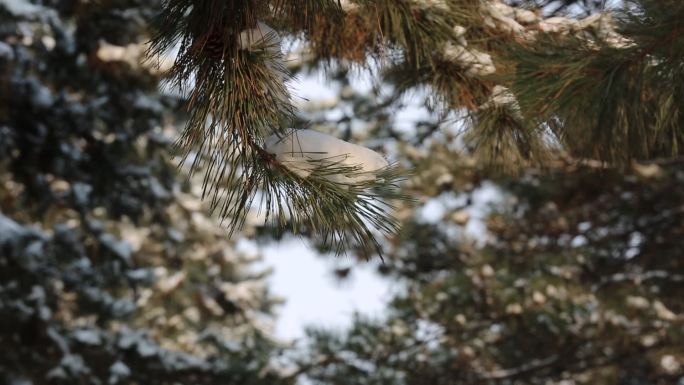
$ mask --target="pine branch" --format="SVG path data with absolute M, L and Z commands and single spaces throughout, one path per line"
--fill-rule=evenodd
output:
M 339 0 L 271 0 L 271 6 L 273 10 L 272 15 L 272 20 L 274 24 L 284 30 L 295 34 L 301 31 L 312 31 L 317 28 L 317 24 L 323 19 L 332 22 L 341 20 L 345 15 Z
M 499 380 L 512 378 L 534 371 L 551 366 L 558 362 L 560 358 L 557 354 L 543 359 L 533 359 L 517 367 L 511 368 L 494 370 L 490 372 L 480 373 L 480 377 L 485 380 Z
M 295 134 L 284 128 L 296 118 L 285 83 L 289 75 L 284 67 L 278 34 L 257 18 L 279 8 L 269 8 L 267 4 L 251 1 L 224 2 L 219 0 L 170 0 L 157 21 L 158 33 L 151 45 L 150 55 L 161 55 L 179 43 L 179 52 L 169 80 L 188 92 L 189 119 L 176 145 L 185 153 L 181 163 L 188 163 L 192 172 L 202 172 L 203 196 L 228 224 L 231 233 L 242 227 L 249 211 L 258 203 L 267 221 L 272 220 L 281 228 L 289 227 L 296 233 L 307 230 L 340 253 L 354 245 L 382 254 L 376 236 L 394 233 L 397 225 L 389 212 L 392 199 L 409 199 L 398 192 L 397 182 L 404 177 L 397 167 L 385 167 L 368 170 L 365 164 L 351 164 L 341 161 L 355 154 L 332 152 L 313 159 L 305 153 L 290 155 L 299 157 L 297 164 L 305 163 L 305 174 L 285 162 L 277 151 L 268 147 L 270 138 L 283 139 Z
M 681 105 L 676 102 L 684 96 L 680 85 L 682 79 L 681 62 L 684 52 L 680 47 L 684 42 L 681 18 L 684 14 L 682 3 L 642 1 L 643 7 L 619 17 L 619 37 L 605 28 L 595 31 L 594 35 L 540 36 L 535 42 L 510 53 L 509 59 L 517 65 L 512 87 L 526 116 L 538 118 L 541 123 L 551 125 L 558 138 L 574 156 L 596 158 L 621 165 L 628 165 L 631 159 L 647 159 L 681 154 L 684 135 L 682 128 Z
M 465 143 L 472 148 L 473 155 L 486 165 L 490 165 L 507 173 L 514 172 L 533 165 L 543 165 L 550 157 L 550 143 L 544 143 L 544 132 L 537 126 L 528 124 L 521 114 L 520 109 L 513 95 L 503 87 L 496 86 L 491 99 L 471 115 L 471 124 L 464 136 Z
M 321 14 L 305 11 L 304 15 L 311 15 L 311 19 L 303 21 L 301 16 L 293 16 L 293 24 L 301 28 L 312 47 L 313 52 L 322 60 L 343 59 L 363 64 L 370 58 L 383 60 L 395 56 L 402 58 L 415 66 L 432 63 L 433 52 L 438 45 L 455 37 L 453 29 L 454 21 L 460 17 L 456 7 L 448 6 L 447 2 L 431 4 L 405 0 L 397 1 L 381 1 L 358 0 L 354 1 L 344 1 L 342 6 L 337 8 L 327 7 Z M 301 3 L 305 10 L 312 9 L 308 1 L 298 1 L 293 3 Z

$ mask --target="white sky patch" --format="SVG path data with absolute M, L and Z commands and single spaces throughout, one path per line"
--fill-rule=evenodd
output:
M 337 103 L 338 99 L 338 92 L 337 87 L 333 83 L 325 79 L 324 75 L 320 70 L 310 76 L 299 76 L 294 80 L 289 82 L 288 85 L 293 95 L 293 104 L 301 106 L 311 102 L 316 104 L 329 103 Z
M 380 278 L 375 272 L 376 262 L 359 262 L 343 256 L 335 258 L 329 256 L 324 258 L 317 256 L 317 252 L 301 239 L 291 237 L 261 247 L 264 260 L 257 268 L 272 267 L 274 272 L 268 279 L 273 294 L 285 298 L 287 302 L 277 310 L 276 337 L 287 340 L 295 340 L 304 337 L 304 328 L 310 325 L 321 326 L 338 329 L 350 326 L 355 311 L 370 316 L 381 316 L 384 312 L 390 293 L 388 282 Z M 340 283 L 335 281 L 331 273 L 333 267 L 353 266 L 350 277 Z

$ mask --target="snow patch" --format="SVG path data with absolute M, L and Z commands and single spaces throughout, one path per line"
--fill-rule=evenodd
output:
M 325 178 L 333 182 L 343 184 L 354 184 L 374 180 L 378 171 L 390 166 L 386 159 L 381 155 L 365 147 L 347 142 L 326 134 L 306 129 L 294 130 L 290 135 L 279 139 L 275 134 L 265 140 L 265 150 L 276 156 L 276 160 L 291 171 L 301 177 L 306 178 L 316 169 L 322 166 L 332 165 L 343 167 L 354 167 L 358 169 L 351 173 L 325 175 Z

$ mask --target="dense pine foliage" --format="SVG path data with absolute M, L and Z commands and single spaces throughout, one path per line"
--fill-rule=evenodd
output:
M 678 0 L 549 0 L 504 2 L 497 0 L 289 0 L 47 1 L 9 0 L 0 3 L 0 347 L 0 383 L 130 383 L 271 384 L 311 381 L 317 384 L 585 384 L 664 385 L 684 382 L 684 91 L 684 4 Z M 379 272 L 396 290 L 385 316 L 374 319 L 358 316 L 348 330 L 330 331 L 323 325 L 311 328 L 303 349 L 284 352 L 270 337 L 274 299 L 265 283 L 266 274 L 249 267 L 255 257 L 236 251 L 237 238 L 274 239 L 289 231 L 307 237 L 322 250 L 343 252 L 361 263 L 378 252 L 385 256 Z M 282 164 L 282 155 L 267 152 L 267 137 L 289 135 L 291 126 L 325 132 L 385 153 L 396 165 L 361 183 L 336 183 L 361 169 L 320 162 L 298 173 Z M 340 94 L 333 101 L 300 101 L 290 95 L 291 76 L 323 72 Z M 407 129 L 400 112 L 409 101 L 421 105 L 430 116 Z M 362 91 L 353 86 L 359 72 L 372 79 Z M 159 91 L 162 78 L 179 87 L 172 92 Z M 222 228 L 210 214 L 212 207 L 226 222 Z M 337 272 L 342 277 L 354 274 L 353 268 Z

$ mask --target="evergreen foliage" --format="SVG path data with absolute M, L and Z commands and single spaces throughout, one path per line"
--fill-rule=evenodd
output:
M 684 175 L 682 171 L 684 50 L 682 27 L 684 7 L 679 0 L 629 0 L 616 9 L 605 9 L 603 0 L 500 1 L 496 0 L 192 0 L 87 2 L 8 0 L 0 3 L 0 341 L 0 381 L 7 383 L 138 383 L 267 384 L 294 383 L 300 375 L 319 384 L 675 384 L 684 381 L 683 290 Z M 268 333 L 272 307 L 277 303 L 263 283 L 266 274 L 249 270 L 250 256 L 237 252 L 228 234 L 282 234 L 284 229 L 310 236 L 323 250 L 349 251 L 361 259 L 378 252 L 387 257 L 379 272 L 400 285 L 384 319 L 356 318 L 349 331 L 310 330 L 306 352 L 297 352 L 297 370 L 286 376 L 271 365 L 281 352 Z M 293 128 L 335 129 L 346 140 L 386 145 L 399 164 L 376 172 L 373 179 L 361 178 L 365 168 L 317 159 L 303 173 L 294 171 L 267 149 L 268 137 L 287 138 Z M 288 90 L 289 71 L 320 69 L 339 84 L 344 116 L 330 123 L 323 114 L 298 112 Z M 412 92 L 433 115 L 409 132 L 398 131 L 395 112 Z M 369 94 L 356 93 L 350 85 L 351 74 L 364 69 L 377 76 Z M 282 37 L 300 40 L 306 46 L 299 60 L 287 61 L 281 50 Z M 485 212 L 475 204 L 485 192 L 494 190 L 500 202 Z M 161 78 L 181 90 L 181 98 L 158 94 Z M 206 214 L 200 197 L 228 223 L 228 232 Z M 429 206 L 447 201 L 441 218 L 425 220 Z M 176 121 L 186 126 L 172 145 Z M 267 220 L 263 228 L 251 228 L 259 215 Z M 175 154 L 183 160 L 179 169 L 169 160 Z M 172 65 L 163 54 L 179 51 Z M 353 183 L 337 183 L 346 174 Z
M 0 2 L 0 247 L 0 384 L 182 384 L 275 384 L 286 381 L 270 366 L 279 349 L 270 338 L 271 309 L 277 302 L 265 286 L 265 274 L 249 268 L 253 257 L 237 251 L 221 227 L 210 218 L 187 178 L 171 161 L 174 131 L 172 111 L 179 107 L 178 99 L 158 93 L 159 73 L 142 63 L 145 41 L 149 38 L 147 20 L 157 12 L 159 3 L 146 1 L 110 1 L 98 4 L 62 1 L 39 5 L 23 1 Z
M 620 37 L 611 36 L 605 29 L 596 31 L 594 36 L 579 35 L 559 38 L 552 35 L 541 39 L 527 48 L 512 51 L 510 58 L 516 65 L 512 88 L 525 115 L 550 129 L 565 149 L 575 157 L 605 160 L 614 165 L 626 165 L 633 159 L 644 160 L 681 156 L 682 140 L 682 79 L 681 60 L 684 56 L 682 34 L 682 19 L 684 4 L 677 1 L 651 1 L 645 0 L 616 15 L 616 30 Z

